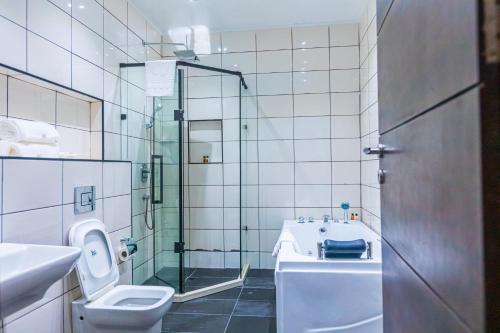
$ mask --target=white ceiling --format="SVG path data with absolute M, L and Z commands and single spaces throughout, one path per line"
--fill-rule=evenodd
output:
M 171 29 L 189 26 L 206 26 L 211 32 L 228 31 L 239 31 L 303 25 L 311 25 L 341 22 L 354 22 L 359 21 L 367 0 L 130 0 L 151 22 L 165 34 Z

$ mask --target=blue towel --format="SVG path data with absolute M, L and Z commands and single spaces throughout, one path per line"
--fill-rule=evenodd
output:
M 358 239 L 351 241 L 345 241 L 325 240 L 324 242 L 325 258 L 360 258 L 362 254 L 366 251 L 366 242 L 362 239 Z

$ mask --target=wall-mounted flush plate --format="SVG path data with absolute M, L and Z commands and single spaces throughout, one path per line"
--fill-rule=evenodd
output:
M 74 210 L 75 214 L 80 214 L 90 212 L 95 210 L 95 199 L 96 201 L 95 195 L 96 191 L 95 190 L 95 186 L 84 186 L 80 187 L 76 187 L 74 190 Z

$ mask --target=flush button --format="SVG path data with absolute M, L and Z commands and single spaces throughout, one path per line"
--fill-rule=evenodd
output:
M 74 190 L 74 210 L 75 214 L 87 213 L 95 210 L 95 186 L 84 186 L 80 187 L 76 187 Z

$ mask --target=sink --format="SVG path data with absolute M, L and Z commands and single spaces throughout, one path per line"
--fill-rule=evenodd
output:
M 55 246 L 22 244 L 0 243 L 0 320 L 11 314 L 43 298 L 44 294 L 51 285 L 71 272 L 81 252 L 79 248 L 64 246 Z

